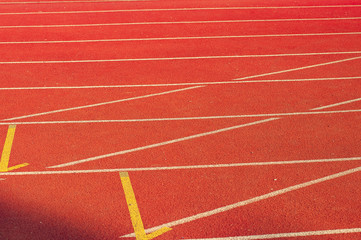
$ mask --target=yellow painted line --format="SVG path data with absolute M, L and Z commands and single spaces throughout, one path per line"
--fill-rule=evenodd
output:
M 136 237 L 137 240 L 150 240 L 159 236 L 165 233 L 166 232 L 171 230 L 171 228 L 165 227 L 155 231 L 147 235 L 145 231 L 138 206 L 136 200 L 134 193 L 129 176 L 127 172 L 120 172 L 120 177 L 124 191 L 132 223 Z
M 164 227 L 162 228 L 157 230 L 147 235 L 146 236 L 148 240 L 155 238 L 173 229 L 169 228 L 170 227 Z
M 25 163 L 21 164 L 8 168 L 8 171 L 10 171 L 18 169 L 29 165 L 29 163 Z
M 14 170 L 29 165 L 28 163 L 20 164 L 9 168 L 8 165 L 9 165 L 10 155 L 14 138 L 16 127 L 16 125 L 9 125 L 9 126 L 5 142 L 2 153 L 1 157 L 0 166 L 0 172 L 5 172 Z
M 4 146 L 1 157 L 0 166 L 0 171 L 5 172 L 3 171 L 8 171 L 8 167 L 10 156 L 12 145 L 15 133 L 16 127 L 16 125 L 10 125 L 8 129 L 8 130 Z

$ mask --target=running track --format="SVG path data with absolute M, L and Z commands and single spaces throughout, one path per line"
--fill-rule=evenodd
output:
M 351 0 L 312 1 L 308 0 L 196 1 L 174 0 L 117 1 L 93 0 L 37 1 L 1 0 L 0 8 L 0 142 L 4 149 L 0 166 L 6 159 L 6 149 L 11 151 L 8 168 L 0 172 L 0 239 L 136 239 L 126 199 L 124 172 L 128 172 L 146 234 L 165 227 L 172 228 L 154 239 L 262 239 L 361 240 L 361 173 L 361 1 Z M 14 130 L 12 147 L 7 146 L 9 133 Z

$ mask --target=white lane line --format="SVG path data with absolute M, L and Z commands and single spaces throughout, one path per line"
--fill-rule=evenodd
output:
M 116 152 L 102 155 L 84 159 L 76 161 L 66 163 L 52 166 L 46 168 L 58 168 L 71 166 L 83 163 L 97 160 L 105 158 L 117 156 L 125 154 L 144 150 L 158 147 L 171 144 L 185 141 L 193 139 L 202 137 L 216 134 L 241 128 L 259 124 L 279 119 L 277 118 L 268 118 L 268 119 L 257 121 L 225 128 L 219 129 L 212 131 L 202 133 L 180 138 L 175 139 L 162 142 L 148 145 L 144 146 Z
M 0 182 L 1 181 L 7 180 L 4 178 L 0 178 Z M 1 172 L 0 174 L 1 176 Z
M 360 35 L 361 32 L 337 32 L 333 33 L 303 33 L 297 34 L 268 34 L 250 35 L 246 35 L 214 36 L 200 36 L 178 37 L 165 37 L 143 38 L 134 38 L 112 39 L 86 39 L 80 40 L 82 39 L 76 40 L 57 40 L 23 41 L 11 41 L 5 42 L 7 41 L 0 42 L 0 44 L 4 45 L 9 44 L 46 44 L 69 43 L 87 43 L 110 42 L 117 42 L 140 41 L 156 41 L 179 40 L 191 40 L 214 39 L 223 39 L 246 38 L 256 38 L 279 37 L 292 37 L 315 36 L 329 36 L 352 35 Z
M 226 23 L 238 23 L 261 22 L 281 22 L 304 21 L 329 21 L 352 20 L 360 20 L 361 17 L 340 17 L 338 18 L 309 18 L 287 19 L 254 19 L 232 20 L 211 20 L 189 21 L 176 21 L 172 22 L 168 21 L 160 22 L 132 22 L 110 23 L 100 23 L 78 24 L 65 24 L 43 25 L 12 25 L 0 26 L 0 29 L 19 28 L 54 28 L 77 27 L 88 27 L 111 26 L 116 26 L 139 25 L 162 25 L 185 24 L 203 24 Z
M 311 109 L 312 110 L 320 110 L 328 108 L 342 105 L 351 103 L 359 101 L 361 101 L 361 98 L 356 98 L 358 99 L 354 99 L 346 101 L 333 104 L 327 105 L 328 106 L 323 106 Z
M 191 87 L 179 89 L 168 91 L 152 94 L 145 95 L 134 97 L 123 99 L 116 100 L 107 102 L 103 102 L 94 104 L 80 106 L 56 110 L 33 114 L 10 118 L 2 120 L 0 121 L 6 121 L 22 119 L 32 117 L 46 115 L 63 112 L 76 110 L 95 107 L 106 105 L 123 102 L 135 100 L 152 97 L 164 95 L 183 91 L 190 90 L 202 87 L 204 86 L 194 86 L 196 87 Z
M 119 155 L 132 152 L 143 150 L 156 147 L 170 144 L 195 138 L 209 135 L 217 133 L 231 130 L 239 128 L 253 125 L 261 123 L 281 119 L 279 118 L 268 118 L 268 119 L 260 121 L 253 122 L 246 124 L 239 125 L 228 128 L 225 128 L 214 131 L 198 134 L 182 138 L 175 139 L 168 141 L 149 145 L 141 147 L 125 150 L 113 153 L 100 155 L 100 156 L 93 157 L 81 160 L 71 162 L 53 166 L 47 167 L 50 168 L 56 168 L 70 166 L 81 163 L 86 162 L 92 161 L 100 159 Z
M 131 88 L 136 87 L 134 88 L 141 87 L 161 87 L 182 86 L 205 85 L 214 85 L 233 84 L 256 83 L 271 83 L 294 82 L 328 81 L 349 80 L 354 80 L 361 79 L 361 76 L 356 76 L 354 77 L 334 77 L 320 78 L 286 79 L 269 79 L 257 80 L 235 81 L 209 82 L 195 82 L 173 83 L 147 84 L 142 84 L 120 85 L 104 85 L 82 86 L 60 86 L 38 87 L 0 87 L 0 91 L 3 90 L 53 90 L 58 89 L 56 90 L 77 89 L 87 89 L 110 88 Z
M 280 195 L 293 191 L 294 191 L 320 183 L 348 175 L 359 172 L 361 171 L 361 166 L 356 168 L 350 169 L 345 171 L 334 174 L 324 177 L 285 188 L 262 195 L 246 200 L 242 201 L 212 210 L 201 213 L 188 217 L 184 218 L 154 227 L 146 229 L 146 233 L 152 232 L 163 227 L 172 227 L 190 222 L 217 214 L 232 210 L 233 209 L 267 199 Z M 135 237 L 134 233 L 128 234 L 120 237 Z
M 230 168 L 234 167 L 257 166 L 280 165 L 302 164 L 319 163 L 342 162 L 355 161 L 360 161 L 361 157 L 353 157 L 351 158 L 342 158 L 322 159 L 302 160 L 284 161 L 262 162 L 238 163 L 221 164 L 205 165 L 176 166 L 153 167 L 133 168 L 127 168 L 105 169 L 98 169 L 76 170 L 47 171 L 40 171 L 18 172 L 0 172 L 0 176 L 6 176 L 13 175 L 11 176 L 38 175 L 46 175 L 69 174 L 78 174 L 101 173 L 126 172 L 152 171 L 158 171 L 181 170 L 203 169 L 212 168 Z
M 334 77 L 320 78 L 286 79 L 268 79 L 258 80 L 236 81 L 209 82 L 191 82 L 177 83 L 143 84 L 119 85 L 104 85 L 82 86 L 60 86 L 38 87 L 0 87 L 0 91 L 3 90 L 51 90 L 58 89 L 56 90 L 77 89 L 86 89 L 109 88 L 122 88 L 145 87 L 159 87 L 182 86 L 205 85 L 214 85 L 233 84 L 256 83 L 271 83 L 294 82 L 298 82 L 321 81 L 327 81 L 350 80 L 354 80 L 361 79 L 361 76 L 357 76 L 353 77 Z
M 254 125 L 258 124 L 272 121 L 280 119 L 281 118 L 266 118 L 268 119 L 253 122 L 220 129 L 213 131 L 202 133 L 185 137 L 171 140 L 159 143 L 144 146 L 126 150 L 124 150 L 112 153 L 106 154 L 101 155 L 84 159 L 70 162 L 53 166 L 47 167 L 50 168 L 57 168 L 70 166 L 82 163 L 101 159 L 120 155 L 133 152 L 144 150 L 157 147 L 175 143 L 201 137 L 215 134 L 240 128 Z
M 43 121 L 21 122 L 0 122 L 0 125 L 33 125 L 54 124 L 78 124 L 101 123 L 118 123 L 141 122 L 146 122 L 169 121 L 179 121 L 200 120 L 223 119 L 243 118 L 266 117 L 277 117 L 296 116 L 309 115 L 332 114 L 353 113 L 357 113 L 361 112 L 361 109 L 353 109 L 351 110 L 339 110 L 333 111 L 303 112 L 281 113 L 275 113 L 257 114 L 235 115 L 208 116 L 188 117 L 159 118 L 137 119 L 123 119 L 101 120 L 81 120 L 59 121 Z
M 347 58 L 339 60 L 322 63 L 318 64 L 308 65 L 306 66 L 289 69 L 272 72 L 261 74 L 243 77 L 237 78 L 233 80 L 244 80 L 246 79 L 260 77 L 267 76 L 284 73 L 296 71 L 313 68 L 323 66 L 339 63 L 350 61 L 354 60 L 361 59 L 361 56 L 356 56 L 358 57 Z
M 309 231 L 303 232 L 281 233 L 275 234 L 253 235 L 243 236 L 233 237 L 211 238 L 191 239 L 187 239 L 190 240 L 242 240 L 263 239 L 273 239 L 278 238 L 299 237 L 312 236 L 331 235 L 340 234 L 355 233 L 359 233 L 361 232 L 361 228 L 353 228 L 349 229 L 335 229 L 329 230 Z
M 342 52 L 322 52 L 300 53 L 294 53 L 272 54 L 260 54 L 238 55 L 210 56 L 181 57 L 164 57 L 142 58 L 114 59 L 98 59 L 76 60 L 46 60 L 24 61 L 16 61 L 0 62 L 0 64 L 51 64 L 74 63 L 93 63 L 116 62 L 126 62 L 149 61 L 161 61 L 184 60 L 193 60 L 216 59 L 241 58 L 258 58 L 277 57 L 300 56 L 313 56 L 334 55 L 357 54 L 361 54 L 361 51 L 346 51 Z M 290 70 L 285 70 L 273 73 L 274 74 L 282 72 L 290 71 L 294 71 L 294 69 Z M 319 66 L 326 65 L 332 63 L 325 63 L 323 64 L 318 64 L 313 66 Z M 265 74 L 250 76 L 246 78 L 249 78 L 257 76 L 264 76 Z M 340 60 L 332 62 L 334 63 L 339 62 L 346 61 L 348 60 Z M 353 59 L 357 59 L 361 58 L 361 56 L 352 58 Z M 237 80 L 246 79 L 241 77 L 240 79 L 235 79 Z M 306 67 L 296 68 L 298 70 Z M 269 73 L 265 75 L 270 75 Z
M 0 5 L 4 5 L 23 4 L 44 4 L 61 3 L 65 3 L 63 4 L 72 3 L 99 3 L 118 2 L 129 2 L 148 1 L 152 1 L 150 0 L 81 0 L 77 1 L 34 1 L 16 2 L 0 2 Z
M 67 11 L 53 11 L 47 12 L 43 11 L 33 12 L 18 12 L 0 13 L 0 15 L 36 15 L 59 14 L 72 14 L 95 13 L 107 13 L 130 12 L 146 12 L 169 11 L 192 11 L 215 10 L 243 10 L 266 9 L 302 9 L 325 8 L 356 8 L 361 7 L 361 5 L 317 5 L 315 6 L 286 6 L 252 7 L 204 7 L 182 8 L 177 8 L 155 9 L 117 9 L 95 10 L 89 10 Z

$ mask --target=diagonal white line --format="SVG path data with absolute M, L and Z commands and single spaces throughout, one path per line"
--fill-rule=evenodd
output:
M 243 80 L 253 78 L 266 76 L 290 72 L 307 69 L 323 66 L 339 63 L 350 61 L 354 60 L 361 59 L 361 56 L 356 56 L 358 57 L 347 58 L 339 60 L 316 64 L 300 67 L 289 69 L 278 71 L 261 74 L 254 75 L 250 76 L 242 77 L 234 79 L 235 80 Z
M 181 170 L 194 169 L 220 168 L 228 168 L 250 166 L 257 166 L 280 165 L 305 164 L 318 163 L 344 162 L 353 161 L 361 161 L 361 157 L 352 157 L 350 158 L 344 158 L 322 159 L 302 160 L 284 161 L 262 162 L 236 163 L 223 164 L 201 165 L 179 166 L 150 167 L 136 168 L 126 168 L 104 169 L 98 169 L 76 170 L 69 170 L 47 171 L 40 171 L 18 172 L 0 172 L 0 176 L 8 176 L 39 175 L 46 175 L 69 174 L 79 174 L 102 173 L 125 172 L 159 171 Z
M 297 237 L 313 236 L 330 235 L 340 234 L 355 233 L 359 233 L 361 232 L 361 228 L 352 228 L 350 229 L 335 229 L 329 230 L 309 231 L 303 232 L 281 233 L 275 234 L 253 235 L 245 236 L 231 237 L 213 238 L 191 239 L 187 239 L 190 240 L 239 240 L 268 239 L 282 238 Z
M 187 223 L 203 218 L 228 211 L 239 207 L 244 206 L 263 200 L 271 198 L 290 192 L 294 191 L 314 185 L 323 182 L 331 180 L 338 178 L 355 173 L 359 172 L 361 171 L 361 167 L 358 167 L 324 177 L 292 186 L 275 191 L 262 195 L 232 204 L 212 210 L 201 213 L 188 217 L 184 218 L 147 229 L 146 228 L 146 233 L 150 233 L 163 227 L 172 227 L 183 224 Z M 133 232 L 132 234 L 128 234 L 120 237 L 134 237 L 135 235 Z
M 6 121 L 22 119 L 32 117 L 46 115 L 63 112 L 76 110 L 88 108 L 101 106 L 111 104 L 123 102 L 140 99 L 158 96 L 174 93 L 199 88 L 204 86 L 194 86 L 196 87 L 191 87 L 179 89 L 168 91 L 140 96 L 123 99 L 116 100 L 107 102 L 103 102 L 94 104 L 87 105 L 56 110 L 39 113 L 26 115 L 17 117 L 10 118 L 2 120 L 0 121 Z
M 277 117 L 296 116 L 309 115 L 332 114 L 353 113 L 357 113 L 361 112 L 361 109 L 353 109 L 349 110 L 324 111 L 301 112 L 283 113 L 250 114 L 240 115 L 230 115 L 210 116 L 188 117 L 159 118 L 137 119 L 124 119 L 102 120 L 81 120 L 59 121 L 43 121 L 21 122 L 0 122 L 0 125 L 28 125 L 49 124 L 78 124 L 101 123 L 115 123 L 138 122 L 145 122 L 168 121 L 184 121 L 199 120 L 222 119 L 243 118 L 266 117 Z
M 133 22 L 111 23 L 100 23 L 78 24 L 65 24 L 43 25 L 12 25 L 0 26 L 0 29 L 19 28 L 54 28 L 77 27 L 89 27 L 112 26 L 121 26 L 144 25 L 163 25 L 186 24 L 204 24 L 227 23 L 238 23 L 261 22 L 280 22 L 303 21 L 329 21 L 352 20 L 360 20 L 361 17 L 340 17 L 338 18 L 308 18 L 286 19 L 253 19 L 231 20 L 211 20 L 189 21 L 178 21 L 172 22 L 168 21 L 160 22 Z
M 140 41 L 156 41 L 179 40 L 191 40 L 214 39 L 222 39 L 245 38 L 257 38 L 280 37 L 291 37 L 314 36 L 329 36 L 352 35 L 360 35 L 361 32 L 337 32 L 333 33 L 313 33 L 291 34 L 269 34 L 249 35 L 213 36 L 203 36 L 167 37 L 140 38 L 134 38 L 112 39 L 94 39 L 62 40 L 49 40 L 27 41 L 16 41 L 0 42 L 0 44 L 4 45 L 9 44 L 45 44 L 68 43 L 86 43 L 109 42 L 117 42 Z
M 144 146 L 116 152 L 102 155 L 85 159 L 80 160 L 66 163 L 48 167 L 49 168 L 55 168 L 66 167 L 83 163 L 97 160 L 109 157 L 112 157 L 134 152 L 162 146 L 180 142 L 211 135 L 233 130 L 245 127 L 259 124 L 279 119 L 277 118 L 268 118 L 268 119 L 252 122 L 245 124 L 238 125 L 207 132 L 202 133 L 188 136 L 158 143 L 148 145 Z
M 356 54 L 360 54 L 361 51 L 347 51 L 343 52 L 323 52 L 301 53 L 294 53 L 272 54 L 258 54 L 240 55 L 206 56 L 184 57 L 163 57 L 141 58 L 117 59 L 95 59 L 73 60 L 45 60 L 23 61 L 4 61 L 0 62 L 0 64 L 46 64 L 79 63 L 93 63 L 116 62 L 125 62 L 148 61 L 161 61 L 184 60 L 191 60 L 214 59 L 242 58 L 256 58 L 277 57 L 300 56 L 312 56 L 333 55 Z M 259 76 L 272 75 L 270 74 L 262 74 L 244 78 L 234 79 L 239 80 Z M 357 59 L 361 58 L 361 56 L 346 60 L 333 61 L 333 63 Z M 315 66 L 319 66 L 326 65 L 332 63 L 316 64 Z M 275 73 L 287 72 L 292 70 L 284 70 Z M 309 67 L 302 67 L 297 69 L 300 69 L 311 68 Z
M 53 11 L 47 12 L 43 11 L 33 12 L 10 12 L 0 13 L 0 15 L 38 15 L 59 14 L 71 14 L 94 13 L 108 13 L 131 12 L 145 12 L 168 11 L 193 11 L 216 10 L 242 10 L 265 9 L 301 9 L 324 8 L 356 8 L 361 7 L 361 5 L 317 5 L 313 6 L 276 6 L 254 7 L 202 7 L 180 8 L 173 8 L 151 9 L 117 9 L 95 10 L 89 10 L 67 11 Z
M 240 128 L 254 125 L 266 122 L 268 122 L 280 119 L 281 118 L 267 118 L 267 119 L 259 121 L 257 121 L 245 124 L 233 126 L 232 127 L 224 128 L 213 131 L 198 134 L 185 137 L 171 140 L 163 142 L 144 146 L 126 150 L 124 150 L 116 152 L 93 157 L 76 161 L 66 163 L 48 167 L 49 168 L 57 168 L 70 166 L 75 165 L 82 163 L 101 159 L 105 158 L 110 157 L 121 155 L 128 153 L 139 151 L 166 145 L 184 141 L 192 139 L 201 137 L 215 134 Z
M 361 171 L 361 167 L 357 167 L 346 171 L 331 175 L 311 181 L 289 187 L 276 191 L 271 192 L 254 198 L 249 199 L 245 201 L 241 201 L 233 204 L 222 207 L 209 211 L 184 218 L 158 226 L 151 228 L 147 229 L 145 233 L 149 233 L 164 227 L 173 227 L 177 225 L 183 224 L 203 218 L 227 211 L 259 201 L 279 195 L 287 193 L 293 191 L 319 183 L 350 174 Z M 126 235 L 120 237 L 134 237 L 135 235 L 134 233 Z M 281 119 L 279 118 L 275 118 L 274 120 Z
M 159 87 L 182 86 L 205 85 L 216 85 L 233 84 L 256 83 L 272 83 L 293 82 L 297 82 L 320 81 L 325 81 L 350 80 L 361 79 L 361 76 L 356 76 L 354 77 L 338 77 L 316 78 L 290 79 L 263 79 L 240 81 L 232 81 L 210 82 L 194 82 L 172 83 L 148 84 L 142 84 L 120 85 L 104 85 L 82 86 L 59 86 L 37 87 L 0 87 L 0 90 L 39 90 L 60 89 L 85 89 L 108 88 L 121 88 L 144 87 Z
M 356 98 L 358 99 L 354 99 L 346 101 L 333 104 L 319 107 L 311 109 L 312 110 L 320 110 L 328 108 L 342 105 L 351 103 L 359 101 L 361 101 L 361 98 Z

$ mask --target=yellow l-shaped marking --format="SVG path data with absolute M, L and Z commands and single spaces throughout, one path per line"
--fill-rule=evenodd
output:
M 5 172 L 14 170 L 29 165 L 28 163 L 21 164 L 8 168 L 9 163 L 11 150 L 14 137 L 15 133 L 16 125 L 10 125 L 8 129 L 8 130 L 4 146 L 1 157 L 0 166 L 0 172 Z
M 137 204 L 132 186 L 130 180 L 129 176 L 127 172 L 120 172 L 120 176 L 124 191 L 128 207 L 130 214 L 131 220 L 137 240 L 150 240 L 156 237 L 161 235 L 166 232 L 171 230 L 171 228 L 165 227 L 158 230 L 147 235 L 145 232 L 144 226 L 141 217 Z

